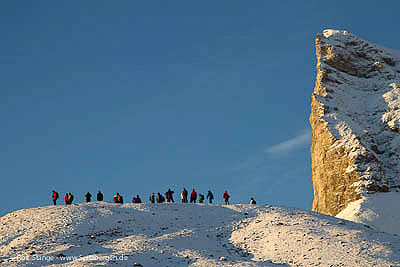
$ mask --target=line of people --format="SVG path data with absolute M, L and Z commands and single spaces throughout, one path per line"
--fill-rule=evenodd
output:
M 71 192 L 69 192 L 65 194 L 64 201 L 66 205 L 71 205 L 74 199 L 74 195 L 71 194 Z M 59 193 L 54 190 L 52 190 L 52 196 L 53 204 L 56 205 L 59 198 Z M 97 200 L 99 201 L 103 201 L 103 195 L 100 190 L 99 190 L 97 194 Z M 91 200 L 92 194 L 91 196 L 90 192 L 87 192 L 85 196 L 86 202 L 90 202 Z
M 154 203 L 175 202 L 173 196 L 174 192 L 170 189 L 168 189 L 168 190 L 165 194 L 165 198 L 159 191 L 156 196 L 154 192 L 149 198 L 149 202 Z M 190 203 L 196 203 L 197 201 L 197 196 L 199 197 L 198 199 L 198 203 L 204 203 L 205 197 L 203 194 L 197 194 L 197 193 L 193 187 L 191 194 L 190 195 Z M 188 203 L 188 192 L 184 187 L 180 195 L 182 204 L 183 203 Z M 210 204 L 213 203 L 214 197 L 213 193 L 209 189 L 206 197 L 208 200 Z M 226 193 L 224 197 L 226 205 L 227 204 L 229 204 L 229 198 L 230 196 Z
M 159 191 L 156 196 L 154 192 L 149 198 L 150 203 L 159 203 L 170 202 L 175 203 L 173 196 L 174 192 L 169 188 L 167 192 L 165 192 L 165 198 Z M 196 192 L 193 187 L 190 197 L 190 203 L 204 203 L 205 197 L 204 195 Z M 64 201 L 67 206 L 73 203 L 74 197 L 70 192 L 65 194 Z M 182 203 L 188 203 L 188 192 L 184 187 L 180 195 Z M 124 202 L 123 197 L 117 192 L 113 197 L 113 202 L 116 203 L 123 204 Z M 59 197 L 59 193 L 52 189 L 52 196 L 53 204 L 56 205 L 57 200 Z M 213 204 L 214 196 L 210 189 L 208 191 L 206 197 L 210 204 Z M 225 204 L 229 204 L 230 195 L 227 192 L 227 190 L 225 190 L 222 196 Z M 132 199 L 132 203 L 142 203 L 142 201 L 138 194 Z M 97 201 L 103 201 L 103 193 L 99 190 L 97 194 Z M 85 196 L 86 202 L 91 202 L 91 198 L 92 196 L 90 192 L 87 192 Z M 253 197 L 250 200 L 250 204 L 257 204 Z

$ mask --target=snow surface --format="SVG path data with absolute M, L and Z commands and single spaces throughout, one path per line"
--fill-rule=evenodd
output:
M 103 202 L 96 202 L 65 206 L 50 206 L 21 210 L 6 215 L 0 218 L 0 266 L 136 266 L 177 266 L 400 266 L 400 237 L 396 235 L 380 232 L 364 225 L 312 212 L 291 208 L 262 205 L 172 204 L 115 204 Z
M 367 224 L 379 230 L 400 235 L 400 194 L 395 192 L 391 192 L 387 193 L 383 193 L 373 194 L 351 203 L 342 211 L 335 216 L 337 217 L 361 223 Z
M 327 29 L 323 31 L 323 35 L 327 38 L 331 37 L 333 35 L 345 35 L 349 33 L 346 31 L 337 30 L 331 29 Z

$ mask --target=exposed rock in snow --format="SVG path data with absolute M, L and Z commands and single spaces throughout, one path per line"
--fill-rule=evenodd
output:
M 346 31 L 326 30 L 321 34 L 317 36 L 316 40 L 317 68 L 317 77 L 316 84 L 312 98 L 310 122 L 313 130 L 311 150 L 314 194 L 313 210 L 319 212 L 331 215 L 335 215 L 343 210 L 351 203 L 370 198 L 370 193 L 395 191 L 400 185 L 400 105 L 400 66 L 399 53 L 365 41 Z M 364 206 L 372 202 L 363 200 Z M 400 202 L 391 206 L 399 208 Z M 399 213 L 398 209 L 393 211 Z
M 190 204 L 127 204 L 123 205 L 101 202 L 64 206 L 50 206 L 17 211 L 0 218 L 0 266 L 97 266 L 101 265 L 138 266 L 309 266 L 400 266 L 400 238 L 396 235 L 379 232 L 364 225 L 320 214 L 292 208 L 274 207 L 263 205 L 226 205 Z

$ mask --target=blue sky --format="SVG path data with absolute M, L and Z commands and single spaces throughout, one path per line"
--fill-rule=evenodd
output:
M 310 209 L 312 200 L 310 152 L 311 131 L 309 125 L 310 101 L 315 81 L 315 64 L 314 37 L 325 28 L 345 29 L 367 40 L 396 49 L 400 43 L 397 20 L 400 4 L 396 1 L 388 1 L 377 5 L 376 1 L 228 1 L 150 1 L 0 1 L 0 74 L 0 160 L 1 164 L 0 211 L 1 216 L 12 210 L 51 204 L 51 190 L 55 189 L 62 195 L 71 191 L 78 202 L 84 201 L 84 193 L 102 191 L 109 202 L 115 192 L 120 192 L 129 202 L 136 193 L 146 200 L 152 192 L 165 192 L 170 186 L 175 192 L 175 199 L 183 186 L 205 194 L 209 188 L 220 198 L 224 189 L 231 193 L 233 203 L 247 203 L 252 195 L 259 202 Z

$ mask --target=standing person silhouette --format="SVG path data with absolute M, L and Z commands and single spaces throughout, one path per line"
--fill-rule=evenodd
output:
M 64 199 L 65 204 L 68 205 L 69 205 L 69 200 L 68 193 L 66 193 Z
M 229 199 L 230 197 L 228 193 L 227 194 L 227 190 L 225 190 L 223 196 L 222 196 L 225 202 L 225 204 L 229 204 Z
M 70 191 L 68 194 L 68 198 L 69 204 L 73 204 L 72 203 L 74 199 L 74 197 L 71 193 Z
M 209 199 L 209 202 L 211 205 L 214 198 L 213 194 L 212 194 L 211 190 L 208 190 L 208 192 L 206 198 Z
M 150 195 L 149 200 L 151 203 L 155 203 L 155 193 L 153 192 L 151 196 Z
M 186 189 L 184 187 L 181 193 L 181 202 L 183 203 L 187 203 L 188 201 L 188 193 Z
M 165 199 L 160 193 L 159 191 L 157 194 L 156 201 L 157 199 L 157 203 L 164 203 Z
M 97 194 L 97 201 L 103 201 L 103 195 L 100 190 L 99 190 Z
M 173 203 L 175 202 L 173 198 L 173 195 L 174 191 L 173 191 L 169 188 L 167 192 L 166 193 L 166 198 L 167 202 L 173 202 Z
M 92 194 L 91 196 L 90 192 L 87 192 L 85 196 L 86 200 L 86 202 L 90 202 L 91 200 Z
M 114 195 L 113 199 L 114 203 L 118 203 L 123 204 L 123 197 L 118 193 L 115 195 Z
M 190 198 L 190 203 L 196 203 L 197 195 L 197 194 L 194 188 L 193 187 L 192 192 Z
M 53 204 L 56 205 L 56 202 L 59 197 L 58 191 L 57 193 L 55 190 L 52 190 L 52 196 Z

